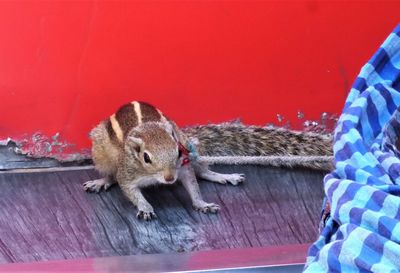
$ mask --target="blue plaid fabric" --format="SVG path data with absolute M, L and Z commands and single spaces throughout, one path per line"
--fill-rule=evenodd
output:
M 368 63 L 363 67 L 350 92 L 334 133 L 335 170 L 324 178 L 324 186 L 326 197 L 331 206 L 331 212 L 316 242 L 310 247 L 304 272 L 400 272 L 400 138 L 400 24 L 390 35 Z

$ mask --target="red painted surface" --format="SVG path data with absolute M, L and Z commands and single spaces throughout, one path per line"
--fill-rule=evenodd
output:
M 137 2 L 35 1 L 27 2 L 12 1 L 0 3 L 0 91 L 1 97 L 0 138 L 18 137 L 40 131 L 49 136 L 60 132 L 61 138 L 80 147 L 90 147 L 87 134 L 98 121 L 113 113 L 120 104 L 133 100 L 145 100 L 157 106 L 181 125 L 226 121 L 240 117 L 245 123 L 262 125 L 275 120 L 278 113 L 295 122 L 297 110 L 304 111 L 307 119 L 318 119 L 323 111 L 339 113 L 350 86 L 358 72 L 397 23 L 400 2 L 368 1 L 358 2 L 296 1 L 276 1 L 260 2 L 238 1 Z

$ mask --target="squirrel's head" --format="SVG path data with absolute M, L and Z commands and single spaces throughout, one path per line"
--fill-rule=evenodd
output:
M 139 161 L 141 173 L 152 176 L 161 183 L 168 184 L 174 183 L 177 179 L 177 169 L 180 165 L 181 161 L 176 134 L 173 129 L 169 124 L 154 122 L 147 122 L 136 127 L 129 133 L 125 142 L 125 148 L 126 152 L 129 156 L 134 158 L 137 163 Z

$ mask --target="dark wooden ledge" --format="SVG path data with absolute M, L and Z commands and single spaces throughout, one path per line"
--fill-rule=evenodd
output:
M 223 172 L 244 172 L 248 178 L 244 184 L 237 187 L 206 182 L 200 184 L 201 190 L 206 201 L 218 203 L 222 207 L 218 215 L 206 215 L 192 210 L 189 198 L 182 186 L 176 185 L 145 189 L 145 195 L 156 211 L 159 219 L 149 222 L 138 221 L 135 216 L 136 210 L 122 194 L 118 187 L 112 187 L 109 191 L 98 194 L 90 194 L 82 191 L 82 183 L 88 180 L 97 178 L 98 174 L 93 170 L 72 170 L 60 172 L 18 173 L 0 173 L 0 234 L 0 263 L 13 263 L 128 255 L 187 252 L 222 249 L 263 247 L 311 243 L 316 239 L 318 220 L 323 196 L 322 183 L 323 173 L 302 169 L 285 169 L 249 165 L 245 166 L 215 166 L 214 169 Z

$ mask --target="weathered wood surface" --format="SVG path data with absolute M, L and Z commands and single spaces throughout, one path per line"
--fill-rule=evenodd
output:
M 49 173 L 0 173 L 0 263 L 37 261 L 63 259 L 154 253 L 167 253 L 185 251 L 308 243 L 312 242 L 317 236 L 318 218 L 323 196 L 322 183 L 323 173 L 307 170 L 297 169 L 293 170 L 258 166 L 215 166 L 214 169 L 223 172 L 244 172 L 248 178 L 243 185 L 237 187 L 206 182 L 200 184 L 204 200 L 221 204 L 221 212 L 216 215 L 206 215 L 192 210 L 189 197 L 181 185 L 163 186 L 145 189 L 145 195 L 156 211 L 159 218 L 148 223 L 135 218 L 136 210 L 116 185 L 108 191 L 97 194 L 90 194 L 82 191 L 82 183 L 88 180 L 97 178 L 98 174 L 93 170 L 87 170 Z

